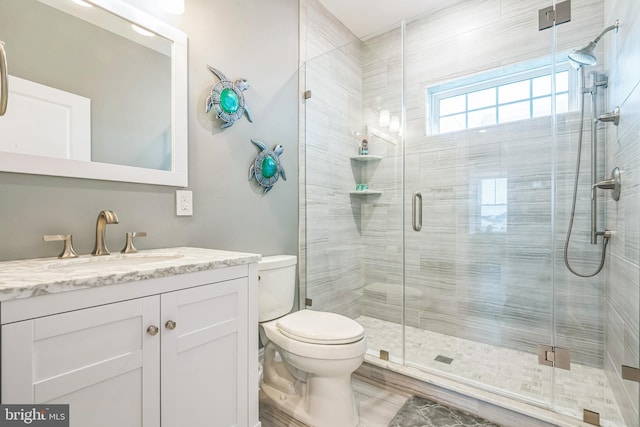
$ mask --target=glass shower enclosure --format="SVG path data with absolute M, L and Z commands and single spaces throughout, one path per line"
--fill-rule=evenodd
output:
M 539 9 L 550 5 L 542 1 L 460 2 L 427 12 L 363 40 L 353 38 L 315 1 L 309 0 L 305 10 L 306 58 L 301 91 L 310 91 L 302 109 L 301 158 L 302 193 L 301 307 L 344 314 L 366 327 L 369 364 L 382 358 L 581 420 L 596 414 L 602 426 L 638 426 L 638 386 L 621 379 L 619 361 L 638 367 L 638 272 L 620 265 L 620 257 L 607 260 L 602 272 L 587 278 L 575 276 L 565 267 L 565 245 L 570 219 L 574 218 L 566 262 L 585 275 L 595 270 L 602 256 L 602 237 L 590 244 L 592 153 L 596 155 L 596 177 L 607 178 L 615 158 L 607 144 L 618 139 L 612 124 L 598 122 L 593 126 L 591 107 L 603 114 L 607 108 L 607 43 L 595 48 L 601 63 L 575 68 L 567 54 L 596 37 L 610 17 L 603 1 L 571 0 L 572 22 L 539 31 Z M 619 208 L 606 191 L 596 190 L 597 230 L 613 229 L 623 223 Z M 625 209 L 638 209 L 638 198 L 632 198 Z M 625 223 L 637 229 L 637 215 Z M 618 252 L 614 236 L 608 252 Z M 576 172 L 579 178 L 573 207 Z

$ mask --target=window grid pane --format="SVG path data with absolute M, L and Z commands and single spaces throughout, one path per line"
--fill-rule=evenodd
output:
M 499 123 L 506 123 L 519 120 L 527 119 L 531 117 L 531 101 L 527 100 L 527 101 L 503 105 L 500 106 L 498 111 Z
M 532 95 L 535 97 L 547 95 L 551 94 L 551 75 L 546 75 L 536 78 L 532 79 Z
M 550 115 L 551 111 L 551 82 L 552 74 L 548 73 L 510 83 L 500 84 L 484 89 L 471 91 L 446 98 L 439 99 L 437 118 L 439 122 L 439 132 L 442 133 L 480 127 Z M 565 70 L 555 73 L 556 93 L 556 113 L 565 113 L 569 111 L 569 71 Z
M 532 100 L 532 117 L 539 117 L 551 115 L 551 95 L 545 97 L 539 98 Z
M 441 133 L 456 131 L 466 129 L 466 114 L 462 113 L 464 114 L 459 114 L 440 118 L 439 128 Z
M 504 85 L 498 86 L 498 96 L 499 104 L 503 104 L 507 103 L 526 99 L 530 99 L 531 95 L 530 90 L 530 85 L 531 79 L 522 81 L 508 84 Z
M 484 90 L 472 92 L 468 94 L 468 109 L 471 110 L 479 109 L 496 105 L 496 88 L 492 87 Z
M 507 231 L 507 178 L 491 178 L 480 180 L 480 192 L 479 227 L 481 232 L 491 233 Z
M 568 112 L 569 108 L 569 100 L 568 93 L 563 93 L 565 94 L 558 94 L 556 97 L 556 113 L 564 113 Z
M 500 178 L 495 180 L 495 194 L 496 204 L 507 204 L 507 178 Z
M 481 205 L 492 205 L 496 203 L 495 184 L 496 179 L 483 179 L 481 182 Z
M 472 111 L 468 113 L 468 128 L 473 128 L 486 126 L 496 124 L 497 120 L 495 107 L 490 108 Z
M 568 71 L 564 71 L 556 74 L 556 92 L 568 92 L 569 88 L 569 75 Z
M 458 96 L 442 99 L 440 101 L 440 115 L 445 116 L 457 113 L 464 112 L 466 108 L 465 99 L 467 94 L 463 94 Z

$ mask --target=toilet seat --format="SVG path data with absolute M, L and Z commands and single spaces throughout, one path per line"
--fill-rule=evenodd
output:
M 300 356 L 318 359 L 334 360 L 345 359 L 356 357 L 363 357 L 367 349 L 366 339 L 363 337 L 354 342 L 343 344 L 321 344 L 305 342 L 290 337 L 284 334 L 278 325 L 281 320 L 291 315 L 291 314 L 279 319 L 261 323 L 260 325 L 265 334 L 267 339 L 275 344 L 283 350 Z
M 283 317 L 277 320 L 277 327 L 282 334 L 297 341 L 314 344 L 333 345 L 348 344 L 361 340 L 364 336 L 364 328 L 357 322 L 347 317 L 333 313 L 308 310 L 301 310 Z

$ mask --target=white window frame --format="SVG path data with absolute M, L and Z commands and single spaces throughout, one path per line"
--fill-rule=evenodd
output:
M 578 109 L 579 92 L 577 71 L 567 61 L 556 64 L 554 71 L 551 65 L 541 66 L 507 74 L 504 69 L 495 70 L 490 72 L 446 83 L 425 87 L 426 113 L 426 135 L 435 135 L 440 134 L 439 126 L 440 112 L 440 100 L 501 86 L 526 80 L 530 80 L 555 73 L 568 71 L 568 111 L 574 111 Z M 477 110 L 469 110 L 466 106 L 464 111 L 468 125 L 468 113 Z M 496 99 L 495 109 L 502 105 L 507 105 L 510 103 L 500 104 Z M 483 127 L 476 127 L 470 128 L 466 127 L 460 130 L 475 129 L 480 129 Z M 535 97 L 531 95 L 529 101 L 547 96 Z M 498 126 L 504 123 L 497 122 L 489 126 Z M 515 101 L 516 103 L 527 99 L 526 99 Z

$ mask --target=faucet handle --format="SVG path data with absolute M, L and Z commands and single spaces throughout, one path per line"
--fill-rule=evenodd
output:
M 44 241 L 64 241 L 64 246 L 62 252 L 57 256 L 60 258 L 74 258 L 79 256 L 75 251 L 72 245 L 72 234 L 59 234 L 57 235 L 44 235 L 43 238 Z
M 132 253 L 136 253 L 138 252 L 136 248 L 134 247 L 133 242 L 133 238 L 136 237 L 145 237 L 147 236 L 147 232 L 127 232 L 126 235 L 126 240 L 125 247 L 120 252 L 125 254 Z

